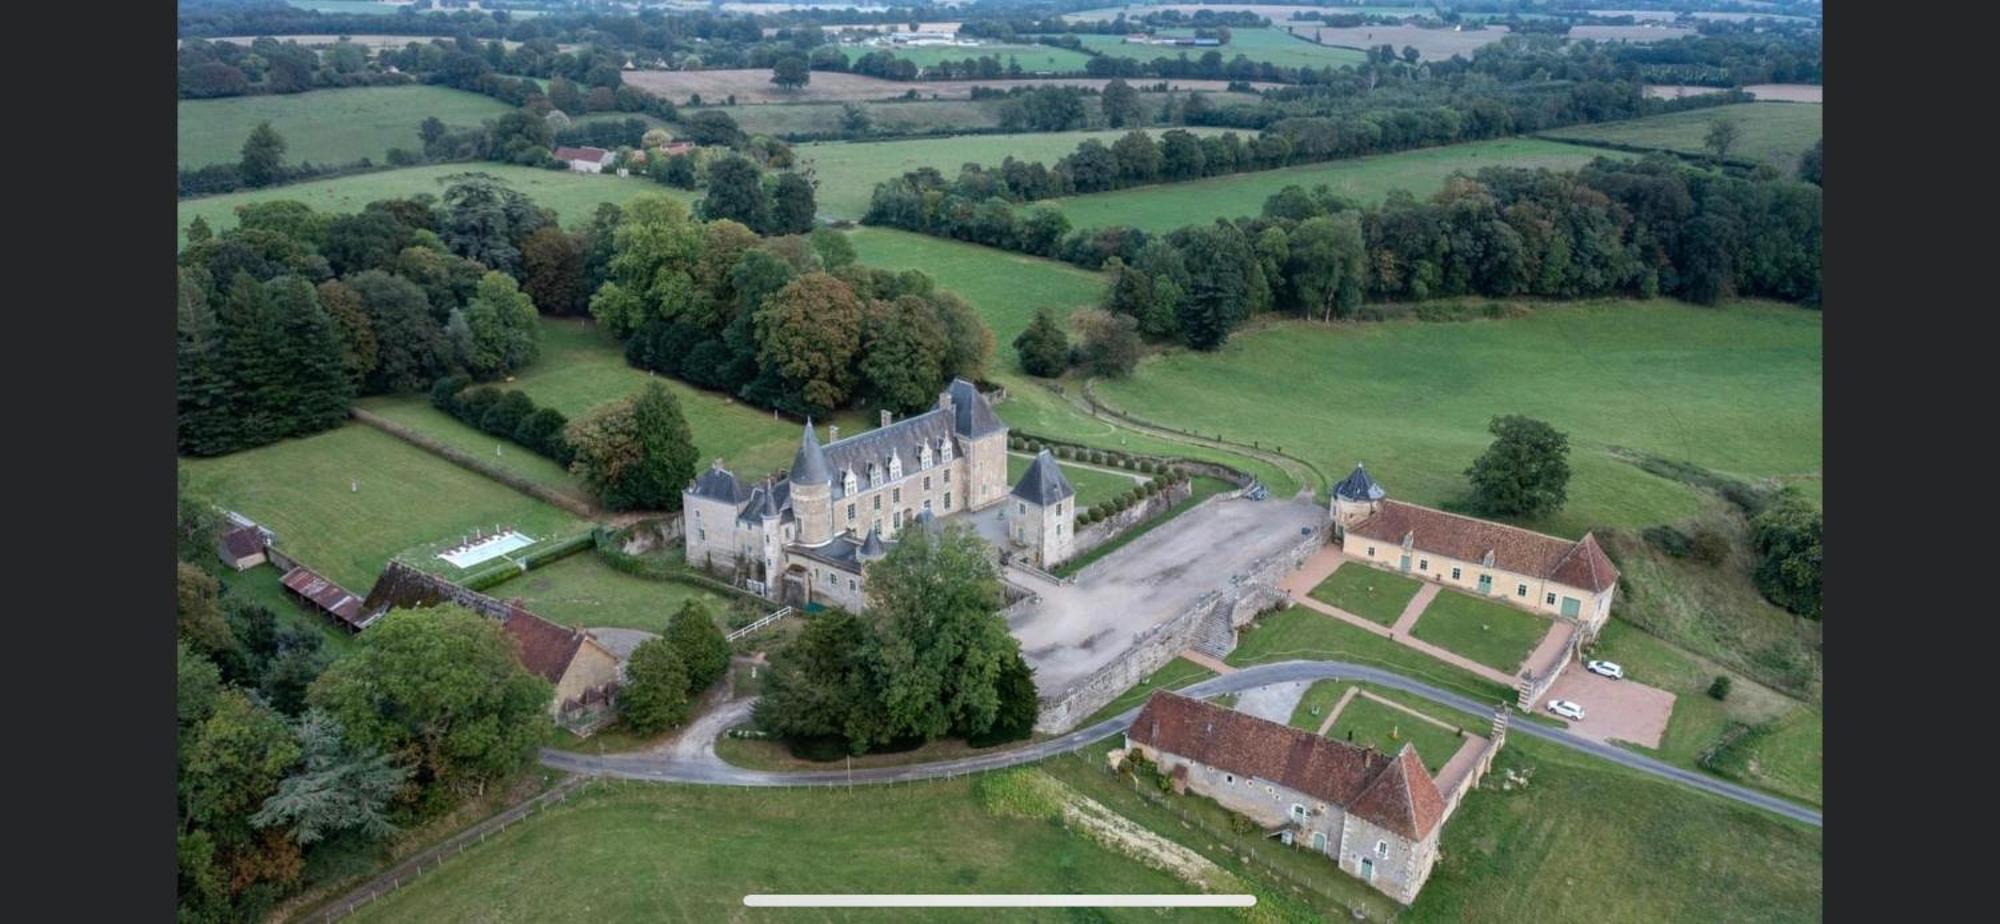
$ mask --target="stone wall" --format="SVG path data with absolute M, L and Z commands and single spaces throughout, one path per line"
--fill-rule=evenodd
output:
M 1226 620 L 1231 629 L 1239 628 L 1285 597 L 1276 586 L 1284 575 L 1301 567 L 1326 541 L 1326 526 L 1322 524 L 1297 542 L 1224 579 L 1219 588 L 1201 596 L 1181 612 L 1151 628 L 1120 657 L 1042 703 L 1035 730 L 1053 734 L 1068 731 L 1200 640 L 1206 622 Z M 1224 646 L 1204 645 L 1204 650 L 1213 655 L 1216 648 L 1234 649 L 1233 631 Z
M 1158 494 L 1150 495 L 1137 504 L 1106 519 L 1077 530 L 1067 557 L 1072 558 L 1083 555 L 1132 528 L 1168 513 L 1174 505 L 1183 501 L 1192 494 L 1192 482 L 1181 482 L 1169 486 Z

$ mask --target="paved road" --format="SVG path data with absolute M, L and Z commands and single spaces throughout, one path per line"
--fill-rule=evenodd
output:
M 734 767 L 714 755 L 711 736 L 724 726 L 706 719 L 699 723 L 707 747 L 678 749 L 665 754 L 590 755 L 548 750 L 541 752 L 544 765 L 576 773 L 659 781 L 746 786 L 837 785 L 910 781 L 954 776 L 1028 763 L 1073 751 L 1123 731 L 1137 715 L 1137 707 L 1116 717 L 1035 744 L 977 756 L 924 764 L 854 770 L 783 772 L 760 771 Z M 1377 668 L 1337 661 L 1289 661 L 1246 668 L 1182 688 L 1185 694 L 1200 696 L 1242 691 L 1275 683 L 1338 678 L 1362 681 L 1407 692 L 1473 715 L 1489 715 L 1493 706 Z M 1633 769 L 1815 826 L 1822 825 L 1822 813 L 1767 794 L 1530 721 L 1514 721 L 1508 732 L 1547 740 Z M 747 703 L 725 708 L 737 718 L 747 714 Z M 696 728 L 682 738 L 694 742 Z

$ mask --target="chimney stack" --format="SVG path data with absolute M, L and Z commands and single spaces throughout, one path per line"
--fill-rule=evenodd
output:
M 829 433 L 828 442 L 836 442 L 840 439 L 839 432 L 839 428 L 837 424 L 829 424 Z
M 892 413 L 886 409 L 880 410 L 880 426 L 884 428 L 890 426 L 892 419 Z

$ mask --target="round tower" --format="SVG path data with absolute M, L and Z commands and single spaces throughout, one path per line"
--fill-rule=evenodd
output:
M 810 419 L 805 424 L 801 444 L 789 472 L 790 500 L 798 526 L 800 545 L 817 546 L 832 540 L 831 472 Z
M 1386 492 L 1366 471 L 1362 464 L 1358 463 L 1353 471 L 1333 488 L 1330 513 L 1337 528 L 1341 531 L 1372 516 L 1379 509 L 1381 500 L 1386 496 Z

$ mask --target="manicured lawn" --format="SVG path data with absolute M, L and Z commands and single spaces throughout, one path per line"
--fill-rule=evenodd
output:
M 875 185 L 922 167 L 934 167 L 949 180 L 957 176 L 962 165 L 972 163 L 997 168 L 1006 157 L 1053 166 L 1056 160 L 1072 152 L 1083 140 L 1095 138 L 1107 146 L 1125 134 L 1127 130 L 1008 134 L 861 142 L 827 142 L 800 145 L 797 150 L 801 163 L 809 166 L 819 184 L 816 199 L 820 216 L 858 220 L 867 210 Z M 880 104 L 870 112 L 894 112 L 905 106 L 962 106 L 983 104 L 936 102 Z M 1196 128 L 1197 135 L 1220 134 L 1220 129 Z M 823 107 L 786 107 L 831 109 L 838 116 L 840 106 Z M 778 107 L 755 106 L 742 109 L 760 110 Z
M 1335 571 L 1310 592 L 1312 598 L 1386 626 L 1393 625 L 1409 602 L 1423 585 L 1419 581 L 1376 569 L 1357 562 L 1349 562 Z
M 1314 681 L 1298 702 L 1289 721 L 1290 726 L 1315 732 L 1329 713 L 1353 684 L 1334 680 Z
M 336 654 L 343 654 L 356 646 L 355 636 L 337 627 L 329 620 L 306 610 L 286 595 L 281 584 L 282 572 L 274 565 L 268 563 L 240 572 L 224 569 L 219 579 L 226 599 L 239 597 L 261 604 L 273 612 L 281 623 L 310 628 L 320 633 L 328 650 Z M 358 593 L 366 593 L 367 588 L 349 588 Z
M 1126 530 L 1107 542 L 1082 555 L 1065 562 L 1052 573 L 1066 577 L 1077 573 L 1086 567 L 1195 506 L 1213 495 L 1234 490 L 1234 485 L 1216 478 L 1202 476 L 1191 479 L 1192 490 L 1189 497 L 1166 514 Z
M 1426 768 L 1435 776 L 1466 740 L 1453 732 L 1357 694 L 1342 711 L 1327 737 L 1360 745 L 1372 745 L 1384 753 L 1395 754 L 1407 743 L 1414 745 Z
M 1234 337 L 1216 353 L 1173 352 L 1143 361 L 1131 378 L 1099 382 L 1096 394 L 1110 405 L 1148 419 L 1246 442 L 1257 440 L 1311 460 L 1323 471 L 1344 473 L 1363 460 L 1393 498 L 1435 506 L 1465 496 L 1465 469 L 1493 440 L 1486 426 L 1495 415 L 1526 413 L 1570 435 L 1568 502 L 1559 513 L 1520 525 L 1567 537 L 1597 526 L 1640 526 L 1677 520 L 1698 510 L 1698 492 L 1612 457 L 1614 446 L 1652 452 L 1744 478 L 1819 473 L 1823 455 L 1821 314 L 1768 303 L 1734 302 L 1703 308 L 1658 299 L 1538 305 L 1524 317 L 1452 323 L 1406 321 L 1335 325 L 1285 321 Z
M 1306 607 L 1297 606 L 1264 616 L 1241 631 L 1238 646 L 1224 661 L 1238 667 L 1292 660 L 1341 660 L 1389 669 L 1436 686 L 1486 702 L 1512 704 L 1517 696 L 1513 690 Z
M 1822 137 L 1822 105 L 1814 103 L 1750 102 L 1717 107 L 1703 108 L 1616 122 L 1571 127 L 1547 132 L 1544 137 L 1592 140 L 1696 154 L 1708 154 L 1704 139 L 1714 119 L 1725 119 L 1736 122 L 1740 135 L 1729 156 L 1766 163 L 1789 175 L 1796 169 L 1800 156 Z
M 1441 838 L 1441 860 L 1421 895 L 1401 920 L 1418 922 L 1623 921 L 1639 922 L 1701 920 L 1812 922 L 1823 917 L 1823 846 L 1820 832 L 1754 809 L 1637 773 L 1518 734 L 1508 739 L 1484 784 L 1446 825 Z M 1503 792 L 1497 788 L 1507 769 L 1528 774 L 1528 785 Z
M 470 454 L 487 464 L 536 483 L 588 501 L 592 498 L 580 479 L 554 461 L 510 441 L 501 439 L 462 422 L 433 407 L 425 395 L 378 396 L 357 400 L 356 406 L 453 448 Z
M 842 49 L 853 60 L 873 51 L 887 51 L 898 58 L 912 61 L 920 68 L 931 68 L 944 61 L 951 61 L 955 66 L 968 59 L 997 57 L 1004 72 L 1014 63 L 1018 63 L 1024 75 L 1051 74 L 1061 75 L 1082 73 L 1090 57 L 1077 51 L 1036 44 L 984 44 L 974 47 L 927 46 L 913 47 L 875 46 L 849 46 Z
M 365 595 L 388 558 L 410 549 L 504 522 L 540 540 L 573 533 L 585 525 L 569 514 L 361 424 L 350 423 L 332 431 L 216 458 L 183 460 L 192 488 L 276 531 L 279 547 L 350 591 Z
M 1138 707 L 1154 693 L 1160 690 L 1174 690 L 1217 676 L 1214 672 L 1205 667 L 1183 658 L 1177 657 L 1076 726 L 1082 728 L 1113 717 L 1129 709 Z
M 285 163 L 346 164 L 366 157 L 378 164 L 386 163 L 387 151 L 394 146 L 417 152 L 424 147 L 417 128 L 426 117 L 436 117 L 452 128 L 476 127 L 511 110 L 505 103 L 472 92 L 430 85 L 319 89 L 300 94 L 260 95 L 178 102 L 178 165 L 187 169 L 240 160 L 242 145 L 258 123 L 268 121 L 286 142 Z
M 1275 19 L 1273 28 L 1232 28 L 1230 41 L 1226 45 L 1209 47 L 1162 46 L 1124 43 L 1122 35 L 1079 35 L 1084 46 L 1108 56 L 1146 61 L 1162 58 L 1174 59 L 1183 56 L 1197 62 L 1210 51 L 1218 52 L 1226 64 L 1240 55 L 1254 62 L 1268 63 L 1285 67 L 1337 68 L 1365 63 L 1366 55 L 1353 49 L 1322 46 L 1286 34 L 1282 23 Z M 1190 29 L 1160 30 L 1162 36 L 1190 37 L 1195 33 Z M 1313 24 L 1295 24 L 1305 34 L 1310 34 Z
M 1435 597 L 1415 624 L 1412 634 L 1416 637 L 1483 664 L 1512 674 L 1552 628 L 1553 620 L 1446 588 Z
M 689 584 L 636 577 L 609 567 L 593 551 L 584 551 L 532 570 L 489 589 L 487 593 L 502 599 L 521 598 L 531 612 L 565 626 L 632 628 L 662 634 L 670 617 L 688 600 L 700 600 L 711 606 L 718 626 L 727 631 L 732 602 L 717 594 Z
M 1390 154 L 1230 175 L 1183 183 L 1163 184 L 1042 202 L 1061 210 L 1077 229 L 1127 224 L 1151 232 L 1165 232 L 1218 218 L 1230 219 L 1260 215 L 1266 199 L 1293 184 L 1308 189 L 1324 183 L 1337 193 L 1364 203 L 1380 202 L 1391 191 L 1404 190 L 1424 199 L 1441 188 L 1453 173 L 1471 174 L 1482 168 L 1496 166 L 1575 169 L 1598 157 L 1629 157 L 1616 152 L 1530 138 L 1515 138 L 1436 147 Z M 1238 133 L 1248 142 L 1255 132 Z
M 1129 476 L 1100 469 L 1080 466 L 1069 463 L 1058 463 L 1058 467 L 1076 492 L 1075 500 L 1078 510 L 1086 509 L 1098 503 L 1115 497 L 1140 486 L 1141 482 Z M 1010 452 L 1007 457 L 1008 464 L 1007 481 L 1010 486 L 1019 482 L 1032 462 L 1032 456 Z M 1149 481 L 1152 476 L 1141 476 Z
M 1187 892 L 1179 881 L 1046 822 L 994 816 L 979 803 L 968 779 L 893 787 L 759 789 L 618 782 L 596 784 L 565 804 L 511 827 L 358 913 L 356 921 L 531 921 L 742 920 L 744 895 L 754 893 Z M 931 913 L 846 915 L 805 913 L 783 916 L 802 921 L 938 919 Z M 1110 921 L 1155 920 L 1149 912 L 1127 910 L 1108 913 Z M 991 920 L 966 914 L 952 920 Z
M 567 227 L 586 223 L 600 202 L 622 203 L 642 194 L 657 194 L 692 202 L 698 194 L 665 186 L 643 178 L 577 174 L 571 172 L 482 162 L 433 165 L 395 169 L 178 201 L 177 208 L 177 246 L 184 242 L 184 230 L 198 214 L 217 232 L 236 225 L 235 207 L 243 203 L 295 199 L 327 213 L 359 212 L 369 202 L 424 193 L 441 196 L 448 184 L 440 180 L 466 172 L 480 172 L 495 176 L 532 199 L 538 205 L 554 209 Z

